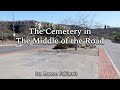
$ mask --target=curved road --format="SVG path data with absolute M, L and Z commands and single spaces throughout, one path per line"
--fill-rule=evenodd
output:
M 104 47 L 111 58 L 114 64 L 115 64 L 119 71 L 120 71 L 120 44 L 114 43 L 113 43 L 109 40 L 105 40 L 105 45 L 101 46 Z

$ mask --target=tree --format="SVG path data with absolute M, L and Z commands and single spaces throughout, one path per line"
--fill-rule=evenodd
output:
M 0 37 L 2 37 L 2 42 L 5 40 L 9 39 L 10 40 L 14 39 L 13 38 L 13 31 L 9 30 L 2 30 L 4 31 L 0 31 Z
M 0 25 L 0 29 L 1 33 L 0 31 L 1 34 L 0 34 L 2 42 L 3 44 L 4 36 L 4 30 L 8 30 L 8 25 L 7 27 L 8 23 L 6 22 L 1 22 Z
M 113 38 L 112 36 L 112 41 L 118 43 L 120 43 L 120 33 L 116 33 L 118 32 L 114 33 Z
M 35 28 L 35 26 L 27 25 L 20 25 L 19 28 L 18 32 L 19 31 L 22 35 L 22 36 L 26 38 L 30 38 L 31 37 L 29 28 Z M 34 38 L 34 35 L 33 36 Z
M 90 15 L 90 13 L 87 14 L 84 14 L 85 15 L 79 13 L 79 15 L 78 14 L 76 18 L 71 18 L 71 17 L 70 18 L 67 18 L 62 21 L 62 23 L 71 26 L 70 29 L 75 30 L 76 28 L 74 26 L 76 26 L 79 27 L 79 29 L 89 29 L 93 27 L 95 22 L 94 22 L 95 15 Z M 76 35 L 73 36 L 77 39 L 81 37 L 76 34 Z M 75 50 L 77 50 L 77 42 L 75 43 Z M 89 35 L 86 36 L 89 37 Z M 83 34 L 82 36 L 84 36 Z M 68 27 L 69 28 L 69 27 Z M 78 28 L 77 28 L 78 29 Z M 71 37 L 71 36 L 70 36 Z M 83 39 L 83 38 L 82 38 Z

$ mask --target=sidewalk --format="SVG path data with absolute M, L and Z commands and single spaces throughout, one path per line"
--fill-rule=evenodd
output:
M 107 55 L 104 48 L 99 48 L 99 78 L 102 79 L 119 79 L 120 78 L 117 73 L 112 64 L 110 61 L 110 59 Z

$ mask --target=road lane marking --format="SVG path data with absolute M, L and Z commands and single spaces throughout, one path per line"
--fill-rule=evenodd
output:
M 111 62 L 114 68 L 119 76 L 120 78 L 120 72 L 117 67 L 114 63 L 110 56 L 109 55 L 105 48 L 104 49 Z

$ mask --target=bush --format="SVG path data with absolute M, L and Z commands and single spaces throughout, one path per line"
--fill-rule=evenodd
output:
M 74 48 L 76 46 L 73 44 L 58 44 L 52 49 L 65 49 L 70 48 Z
M 66 44 L 68 48 L 75 48 L 75 45 L 73 44 Z
M 112 42 L 120 43 L 120 33 L 115 33 L 112 38 L 111 40 L 114 41 Z
M 8 38 L 9 40 L 13 40 L 13 31 L 10 30 L 2 30 L 2 31 L 0 31 L 0 38 L 2 38 L 3 40 L 7 40 Z M 3 38 L 2 37 L 3 37 Z
M 66 44 L 58 44 L 52 49 L 67 49 L 68 48 Z

